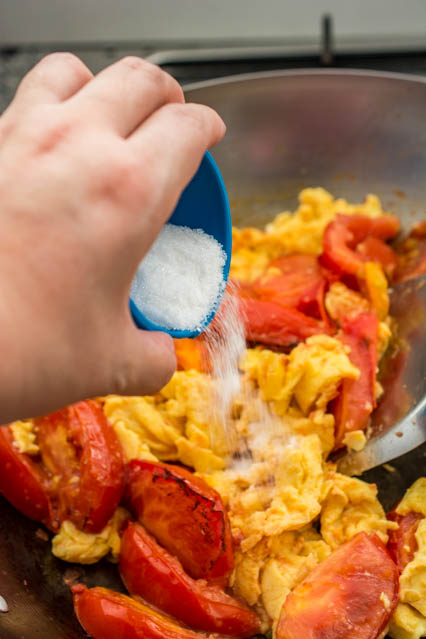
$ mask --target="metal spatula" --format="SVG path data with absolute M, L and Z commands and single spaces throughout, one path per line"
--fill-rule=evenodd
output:
M 369 441 L 363 451 L 348 453 L 337 462 L 339 471 L 346 474 L 358 474 L 394 459 L 412 450 L 426 441 L 426 274 L 396 285 L 392 291 L 390 313 L 397 323 L 397 339 L 381 366 L 380 379 L 384 392 L 378 407 L 373 414 Z

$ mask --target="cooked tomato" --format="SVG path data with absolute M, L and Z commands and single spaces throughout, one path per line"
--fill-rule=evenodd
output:
M 363 242 L 359 243 L 356 249 L 356 252 L 362 255 L 368 261 L 376 262 L 380 264 L 388 278 L 391 279 L 394 273 L 398 263 L 398 259 L 394 250 L 380 238 L 370 235 Z
M 399 223 L 397 217 L 386 215 L 376 218 L 371 218 L 360 215 L 338 215 L 326 228 L 323 239 L 323 253 L 321 257 L 321 262 L 339 273 L 362 277 L 363 266 L 366 261 L 370 261 L 370 256 L 356 251 L 356 247 L 370 236 L 383 240 L 394 238 L 399 229 Z
M 276 639 L 376 639 L 385 628 L 398 601 L 398 591 L 399 577 L 397 568 L 380 539 L 373 534 L 360 533 L 336 550 L 309 574 L 307 578 L 288 595 L 281 611 L 276 633 Z
M 120 443 L 114 431 L 106 419 L 100 406 L 95 401 L 85 401 L 35 420 L 35 427 L 41 456 L 36 460 L 25 454 L 19 453 L 13 444 L 13 433 L 8 427 L 0 432 L 0 460 L 4 461 L 0 474 L 0 491 L 23 513 L 44 523 L 53 530 L 57 530 L 61 522 L 66 519 L 73 521 L 78 528 L 91 532 L 100 532 L 112 516 L 121 498 L 124 488 L 124 465 Z
M 19 453 L 14 444 L 14 439 L 12 431 L 9 426 L 2 426 L 0 430 L 0 493 L 16 508 L 27 517 L 41 522 L 53 531 L 57 531 L 58 523 L 53 504 L 50 496 L 51 488 L 50 476 L 42 465 L 27 455 Z
M 248 341 L 269 345 L 286 347 L 297 343 L 313 335 L 329 332 L 324 323 L 306 315 L 295 309 L 287 308 L 273 302 L 254 299 L 241 299 L 241 313 L 246 326 L 246 337 Z
M 367 311 L 354 315 L 345 316 L 342 321 L 342 333 L 339 338 L 350 350 L 348 354 L 351 361 L 360 371 L 359 379 L 343 380 L 339 395 L 331 404 L 331 409 L 335 417 L 335 431 L 336 449 L 340 446 L 346 433 L 355 430 L 365 430 L 372 412 L 376 405 L 375 392 L 375 381 L 377 362 L 377 341 L 378 321 L 375 313 Z
M 324 305 L 324 297 L 327 280 L 316 256 L 295 254 L 277 258 L 271 262 L 265 274 L 253 283 L 253 289 L 256 295 L 260 299 L 274 302 L 288 308 L 294 308 L 308 315 L 327 321 L 328 319 Z
M 201 578 L 225 583 L 233 567 L 232 541 L 229 521 L 219 494 L 200 478 L 180 467 L 147 461 L 134 460 L 129 463 L 127 498 L 131 509 L 148 531 L 171 553 L 178 558 L 188 574 L 195 579 Z
M 417 541 L 415 536 L 419 523 L 423 517 L 422 513 L 415 512 L 411 512 L 405 515 L 399 515 L 393 510 L 388 515 L 388 519 L 397 522 L 400 527 L 396 530 L 389 531 L 388 549 L 392 557 L 396 563 L 401 574 L 408 562 L 413 559 L 414 555 L 418 548 Z
M 217 585 L 209 585 L 203 580 L 194 580 L 185 573 L 179 561 L 158 545 L 154 538 L 148 534 L 140 524 L 130 522 L 122 537 L 120 560 L 120 570 L 124 583 L 131 594 L 138 596 L 148 603 L 195 629 L 247 637 L 251 636 L 260 630 L 260 620 L 254 613 L 236 599 L 228 595 Z
M 105 588 L 98 587 L 89 589 L 80 583 L 71 588 L 73 595 L 74 610 L 79 621 L 86 632 L 95 639 L 206 639 L 206 635 L 196 633 L 179 625 L 178 623 L 130 597 L 124 595 Z

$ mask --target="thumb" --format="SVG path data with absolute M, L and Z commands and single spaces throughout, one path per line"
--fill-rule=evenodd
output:
M 126 333 L 122 350 L 119 356 L 121 361 L 116 368 L 117 376 L 115 380 L 116 392 L 125 395 L 148 395 L 156 393 L 169 381 L 176 369 L 177 364 L 173 339 L 167 333 L 140 330 L 132 322 Z

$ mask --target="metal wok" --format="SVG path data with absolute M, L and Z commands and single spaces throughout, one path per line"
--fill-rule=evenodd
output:
M 415 221 L 425 217 L 426 187 L 426 81 L 416 77 L 353 71 L 298 71 L 255 74 L 202 83 L 186 88 L 187 99 L 207 104 L 218 110 L 228 125 L 227 137 L 213 151 L 223 173 L 229 192 L 235 225 L 261 225 L 280 210 L 294 208 L 298 191 L 305 186 L 323 186 L 335 194 L 356 202 L 369 192 L 378 193 L 384 205 L 399 216 L 407 229 Z M 40 533 L 40 526 L 26 519 L 0 498 L 0 593 L 7 601 L 10 612 L 0 615 L 0 639 L 82 639 L 85 635 L 74 616 L 67 581 L 78 576 L 89 585 L 104 585 L 123 591 L 114 565 L 104 562 L 89 568 L 66 564 L 52 557 L 48 537 Z M 363 475 L 364 479 L 378 483 L 381 501 L 387 509 L 401 497 L 404 491 L 425 469 L 426 449 L 424 445 L 393 462 L 394 473 L 380 467 Z

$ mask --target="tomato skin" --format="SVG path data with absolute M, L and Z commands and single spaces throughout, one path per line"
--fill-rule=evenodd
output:
M 276 632 L 276 639 L 376 639 L 385 628 L 398 601 L 399 576 L 397 568 L 380 539 L 374 534 L 359 533 L 354 538 L 337 549 L 309 574 L 307 578 L 288 595 L 283 605 Z M 389 606 L 379 598 L 386 596 Z
M 415 536 L 418 526 L 423 516 L 421 513 L 412 511 L 404 515 L 398 515 L 394 509 L 387 516 L 389 520 L 396 522 L 400 527 L 396 530 L 389 531 L 388 549 L 393 559 L 397 565 L 400 573 L 402 573 L 405 567 L 413 558 L 418 546 Z
M 240 303 L 242 316 L 246 326 L 246 337 L 248 341 L 274 346 L 280 346 L 284 347 L 293 345 L 313 335 L 327 333 L 328 329 L 323 323 L 292 308 L 286 308 L 273 302 L 255 299 L 243 298 Z
M 323 252 L 321 258 L 321 263 L 339 273 L 362 277 L 363 266 L 365 262 L 369 260 L 368 256 L 354 250 L 359 244 L 369 236 L 373 236 L 381 240 L 391 239 L 396 235 L 399 229 L 399 222 L 397 218 L 388 214 L 377 218 L 370 218 L 360 215 L 338 215 L 326 228 L 323 238 Z
M 128 466 L 128 477 L 127 498 L 129 507 L 144 526 L 170 553 L 178 558 L 186 572 L 195 579 L 213 580 L 220 584 L 225 584 L 233 566 L 232 539 L 228 517 L 219 494 L 205 482 L 188 471 L 176 466 L 148 461 L 132 460 Z
M 44 462 L 51 472 L 60 478 L 55 490 L 59 505 L 59 521 L 69 519 L 80 529 L 93 533 L 100 532 L 112 516 L 121 499 L 124 489 L 124 464 L 122 450 L 115 432 L 108 422 L 99 403 L 90 400 L 77 403 L 59 411 L 35 420 L 39 445 Z
M 357 246 L 356 251 L 369 261 L 377 262 L 382 266 L 383 270 L 389 279 L 391 279 L 398 265 L 398 259 L 394 250 L 382 240 L 374 236 L 369 236 Z
M 21 453 L 15 448 L 13 434 L 9 426 L 1 426 L 0 431 L 0 491 L 9 502 L 23 514 L 29 518 L 41 522 L 54 532 L 58 530 L 58 522 L 49 492 L 50 479 L 46 471 L 28 455 Z
M 316 256 L 297 254 L 278 257 L 270 262 L 269 267 L 281 273 L 272 275 L 268 272 L 253 283 L 253 289 L 256 296 L 261 300 L 274 302 L 288 308 L 293 308 L 310 316 L 329 321 L 324 306 L 324 297 L 327 280 Z
M 132 598 L 105 588 L 98 587 L 89 589 L 80 583 L 71 588 L 75 613 L 84 630 L 94 639 L 207 639 L 206 634 L 199 634 L 183 627 L 171 619 L 164 616 Z
M 127 589 L 132 595 L 139 596 L 145 601 L 189 626 L 195 629 L 245 637 L 250 637 L 260 631 L 260 620 L 255 614 L 237 600 L 227 594 L 217 586 L 207 585 L 205 581 L 192 579 L 186 574 L 178 561 L 156 543 L 155 539 L 148 534 L 139 523 L 129 523 L 122 537 L 120 560 L 120 572 Z
M 349 380 L 344 380 L 338 397 L 331 404 L 331 409 L 335 417 L 335 448 L 339 448 L 346 433 L 355 430 L 363 430 L 367 427 L 370 416 L 376 405 L 375 392 L 375 380 L 377 364 L 377 343 L 378 321 L 376 314 L 369 311 L 365 311 L 354 316 L 350 315 L 343 318 L 342 323 L 342 334 L 338 337 L 342 343 L 350 348 L 348 355 L 351 361 L 360 371 L 359 379 Z

